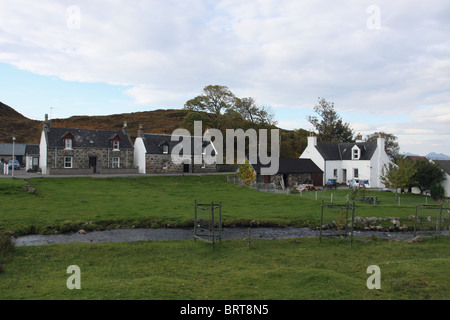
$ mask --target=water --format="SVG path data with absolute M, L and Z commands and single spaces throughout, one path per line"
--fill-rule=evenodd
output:
M 15 242 L 17 246 L 35 246 L 66 243 L 90 243 L 113 242 L 136 241 L 180 240 L 194 239 L 194 233 L 193 229 L 163 228 L 161 229 L 119 229 L 104 231 L 95 231 L 84 234 L 73 233 L 67 234 L 45 235 L 30 235 L 17 238 Z M 319 237 L 321 231 L 308 228 L 251 228 L 251 239 L 280 239 L 310 237 Z M 353 236 L 356 237 L 370 237 L 373 235 L 380 238 L 395 239 L 406 239 L 415 237 L 412 232 L 395 232 L 367 231 L 355 230 Z M 248 228 L 224 228 L 222 232 L 222 239 L 244 239 L 248 237 Z M 338 236 L 335 230 L 322 230 L 323 237 L 334 236 Z M 418 232 L 417 235 L 435 235 L 431 232 Z M 448 230 L 443 230 L 441 235 L 448 236 Z

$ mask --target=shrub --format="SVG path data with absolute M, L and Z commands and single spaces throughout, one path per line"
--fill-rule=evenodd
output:
M 5 233 L 1 235 L 0 236 L 0 257 L 5 257 L 10 256 L 14 253 L 15 249 L 15 245 L 14 240 L 10 233 Z
M 441 184 L 436 184 L 432 186 L 430 190 L 431 197 L 435 200 L 440 200 L 444 198 L 445 196 L 445 191 Z

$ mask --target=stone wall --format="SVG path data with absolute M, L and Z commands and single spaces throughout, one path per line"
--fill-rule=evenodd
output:
M 201 164 L 194 164 L 192 167 L 192 158 L 188 156 L 184 158 L 184 163 L 178 164 L 173 162 L 170 154 L 146 154 L 146 173 L 181 173 L 185 172 L 194 173 L 211 173 L 216 172 L 216 164 L 209 164 L 205 163 L 205 167 L 203 169 Z M 195 160 L 201 162 L 201 156 L 196 156 Z M 185 169 L 185 164 L 189 165 L 186 172 Z
M 287 174 L 287 181 L 284 181 L 284 185 L 290 187 L 291 187 L 295 185 L 306 183 L 313 183 L 311 182 L 312 180 L 311 173 L 304 173 L 300 174 L 296 173 L 289 173 L 291 174 Z M 281 183 L 280 183 L 283 178 L 283 174 L 277 174 L 275 175 L 271 175 L 270 178 L 270 183 L 274 183 L 277 186 L 281 186 Z M 263 175 L 258 175 L 257 178 L 257 182 L 263 182 L 264 184 L 265 180 Z
M 71 150 L 67 150 L 62 148 L 49 148 L 47 154 L 47 169 L 69 169 L 64 167 L 64 157 L 73 157 L 72 169 L 89 169 L 89 157 L 96 157 L 97 161 L 96 165 L 98 169 L 105 168 L 112 168 L 112 162 L 114 157 L 120 158 L 120 168 L 134 168 L 134 157 L 133 150 L 124 149 L 119 151 L 114 151 L 111 149 L 85 148 L 76 148 Z

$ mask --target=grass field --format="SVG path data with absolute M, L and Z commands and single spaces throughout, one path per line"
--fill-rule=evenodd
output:
M 209 244 L 192 240 L 176 241 L 149 241 L 122 243 L 80 244 L 64 244 L 34 247 L 16 247 L 13 255 L 0 257 L 0 299 L 173 299 L 266 300 L 273 299 L 286 300 L 309 299 L 315 300 L 336 299 L 450 299 L 449 238 L 424 238 L 422 242 L 397 242 L 374 238 L 355 239 L 352 247 L 345 240 L 308 238 L 277 240 L 253 240 L 251 247 L 242 239 L 224 240 L 213 250 Z M 202 202 L 221 201 L 223 205 L 223 221 L 228 225 L 249 223 L 253 219 L 267 225 L 298 226 L 320 225 L 321 200 L 330 202 L 332 192 L 334 203 L 345 203 L 347 190 L 327 191 L 316 193 L 290 194 L 270 194 L 228 184 L 224 175 L 209 176 L 184 176 L 117 178 L 38 178 L 28 180 L 37 193 L 30 194 L 23 191 L 26 182 L 20 179 L 0 179 L 0 232 L 15 230 L 15 234 L 46 233 L 126 227 L 188 226 L 192 224 L 195 200 Z M 401 195 L 400 207 L 393 193 L 376 192 L 381 202 L 375 206 L 358 202 L 356 215 L 366 217 L 398 217 L 406 222 L 417 204 L 425 203 L 432 204 L 429 199 L 416 195 Z M 69 276 L 66 271 L 69 265 L 78 265 L 81 271 L 81 290 L 69 290 L 65 284 Z M 369 275 L 366 268 L 371 265 L 378 265 L 381 271 L 381 290 L 369 290 L 366 285 Z M 327 213 L 327 219 L 335 219 L 335 213 Z
M 171 176 L 112 178 L 75 177 L 71 178 L 37 178 L 29 180 L 30 185 L 36 189 L 35 195 L 22 191 L 26 181 L 19 179 L 0 179 L 0 231 L 13 231 L 18 235 L 37 233 L 45 234 L 59 232 L 77 231 L 81 228 L 91 230 L 121 227 L 184 227 L 192 225 L 194 214 L 194 201 L 205 202 L 223 202 L 222 220 L 227 225 L 244 225 L 253 220 L 265 225 L 292 226 L 320 226 L 321 200 L 336 203 L 345 203 L 348 190 L 319 191 L 316 197 L 315 191 L 301 194 L 270 194 L 228 184 L 225 175 L 208 175 L 206 176 Z M 356 201 L 357 208 L 355 215 L 365 217 L 400 217 L 403 223 L 412 224 L 407 217 L 415 214 L 415 204 L 434 203 L 423 196 L 409 194 L 401 195 L 400 206 L 393 193 L 368 191 L 367 195 L 376 194 L 382 202 L 375 206 Z M 325 211 L 325 221 L 336 219 L 336 212 Z M 423 214 L 436 215 L 432 211 Z M 445 208 L 450 204 L 444 203 Z
M 321 243 L 316 238 L 302 239 L 288 240 L 254 240 L 250 249 L 245 240 L 225 240 L 213 250 L 207 243 L 190 240 L 92 244 L 71 244 L 36 247 L 17 247 L 13 258 L 4 263 L 5 272 L 0 273 L 0 299 L 117 299 L 260 300 L 273 299 L 277 300 L 368 299 L 449 299 L 449 244 L 447 239 L 426 238 L 422 243 L 390 242 L 386 240 L 357 240 L 352 249 L 346 241 L 326 239 Z M 368 290 L 366 283 L 369 275 L 366 268 L 371 265 L 379 265 L 381 273 L 381 290 Z M 69 290 L 65 284 L 70 275 L 66 271 L 69 265 L 77 265 L 81 272 L 81 290 Z

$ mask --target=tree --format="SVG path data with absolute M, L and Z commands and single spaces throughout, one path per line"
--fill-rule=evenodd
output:
M 217 129 L 219 126 L 219 119 L 222 113 L 234 106 L 236 99 L 234 95 L 226 86 L 214 85 L 209 85 L 204 88 L 202 94 L 186 102 L 184 108 L 185 109 L 193 111 L 205 111 L 213 114 L 214 119 L 213 124 Z
M 242 180 L 244 184 L 249 185 L 251 185 L 254 180 L 255 182 L 256 178 L 256 174 L 252 167 L 246 159 L 245 162 L 242 166 L 241 164 L 237 173 L 237 177 L 238 177 Z
M 260 125 L 265 126 L 271 126 L 276 124 L 276 121 L 274 121 L 274 114 L 269 111 L 267 107 L 258 107 L 254 99 L 250 97 L 246 98 L 236 98 L 235 104 L 233 109 L 240 114 L 244 121 L 248 121 L 252 124 Z
M 354 133 L 349 124 L 347 123 L 343 123 L 342 119 L 334 109 L 334 103 L 327 102 L 324 98 L 319 98 L 318 102 L 314 108 L 314 111 L 321 117 L 321 121 L 317 116 L 308 116 L 307 119 L 314 127 L 314 128 L 317 133 L 320 140 L 326 142 L 332 142 L 336 143 L 345 142 L 354 142 Z
M 414 176 L 414 180 L 415 184 L 420 190 L 422 195 L 425 190 L 430 190 L 432 186 L 440 184 L 445 178 L 445 174 L 440 167 L 436 164 L 427 160 L 419 160 L 415 162 L 416 172 Z
M 377 138 L 381 136 L 381 137 L 385 139 L 385 150 L 387 154 L 390 158 L 392 160 L 396 159 L 399 155 L 400 148 L 398 143 L 397 140 L 398 139 L 395 135 L 387 133 L 381 132 L 376 132 L 373 134 L 371 134 L 366 137 L 366 141 L 377 141 Z
M 211 114 L 211 123 L 215 128 L 222 129 L 227 126 L 230 126 L 230 120 L 235 119 L 240 127 L 247 124 L 253 127 L 266 127 L 275 125 L 274 116 L 267 107 L 259 107 L 253 98 L 237 98 L 226 86 L 216 85 L 209 85 L 203 88 L 202 94 L 186 102 L 183 108 L 195 112 L 204 111 Z M 236 125 L 232 125 L 228 128 L 237 128 Z
M 404 189 L 408 188 L 412 185 L 414 185 L 414 176 L 417 170 L 414 162 L 408 159 L 399 157 L 396 162 L 396 164 L 389 162 L 389 164 L 385 164 L 382 170 L 382 174 L 380 177 L 381 182 L 388 188 L 391 188 L 395 190 L 395 198 L 398 199 L 398 189 Z

